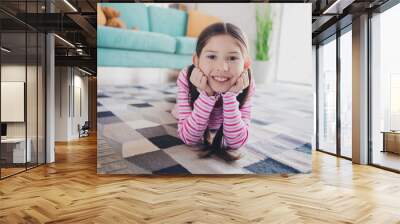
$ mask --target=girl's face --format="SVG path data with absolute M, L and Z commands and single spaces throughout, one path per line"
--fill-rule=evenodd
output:
M 199 58 L 195 54 L 193 59 L 195 64 L 202 70 L 204 74 L 208 76 L 208 83 L 211 89 L 217 92 L 226 92 L 234 85 L 237 78 L 244 70 L 245 58 L 244 58 L 242 50 L 238 41 L 232 37 L 228 35 L 218 35 L 210 38 L 202 50 Z

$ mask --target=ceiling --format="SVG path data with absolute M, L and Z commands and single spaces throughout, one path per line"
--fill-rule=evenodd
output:
M 47 32 L 54 32 L 59 36 L 55 38 L 56 67 L 58 65 L 78 66 L 89 71 L 94 74 L 96 73 L 96 8 L 97 0 L 48 0 L 47 6 L 44 0 L 0 0 L 0 24 L 2 32 L 2 45 L 13 51 L 7 53 L 7 60 L 16 62 L 22 60 L 27 56 L 28 60 L 36 55 L 37 48 L 36 39 L 32 40 L 38 33 Z M 28 33 L 27 38 L 25 38 L 25 33 L 26 29 Z M 29 32 L 35 33 L 33 36 Z M 39 44 L 39 48 L 44 47 Z M 66 43 L 65 40 L 71 44 Z M 52 13 L 49 13 L 50 9 Z
M 373 11 L 389 1 L 390 0 L 311 0 L 312 4 L 312 32 L 313 44 L 317 44 L 331 36 L 337 32 L 335 31 L 342 29 L 347 26 L 351 24 L 353 17 L 356 17 L 363 13 L 365 13 L 369 11 Z

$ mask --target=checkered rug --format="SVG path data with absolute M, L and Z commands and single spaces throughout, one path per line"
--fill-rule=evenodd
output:
M 101 174 L 247 174 L 306 173 L 311 171 L 311 140 L 313 128 L 313 97 L 311 89 L 306 90 L 286 87 L 282 85 L 264 89 L 258 86 L 253 101 L 252 115 L 249 142 L 237 152 L 242 155 L 241 159 L 232 163 L 228 163 L 216 157 L 206 158 L 199 158 L 199 148 L 183 144 L 177 134 L 177 121 L 171 114 L 171 110 L 176 102 L 177 85 L 173 83 L 161 85 L 99 86 L 98 93 L 98 154 L 97 171 Z

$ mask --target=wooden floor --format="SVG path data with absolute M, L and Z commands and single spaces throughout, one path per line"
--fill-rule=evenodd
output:
M 200 176 L 180 177 L 124 176 L 97 176 L 96 171 L 96 137 L 91 137 L 67 144 L 56 144 L 56 163 L 39 167 L 21 174 L 0 181 L 0 223 L 175 223 L 320 223 L 400 223 L 400 175 L 368 166 L 353 165 L 348 161 L 318 152 L 313 153 L 313 173 L 289 176 Z
M 400 170 L 400 154 L 396 154 L 391 152 L 383 152 L 376 150 L 375 152 L 374 150 L 373 160 L 374 164 L 377 164 L 382 166 L 391 168 L 396 170 Z
M 15 174 L 19 172 L 21 172 L 25 170 L 25 167 L 21 168 L 1 168 L 1 177 L 5 177 Z

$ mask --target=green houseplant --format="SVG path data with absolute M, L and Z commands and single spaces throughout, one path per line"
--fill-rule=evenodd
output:
M 269 62 L 270 56 L 269 54 L 270 50 L 270 38 L 272 30 L 272 19 L 271 6 L 268 4 L 257 4 L 256 7 L 256 36 L 255 45 L 256 53 L 255 60 L 253 64 L 253 70 L 255 81 L 258 83 L 265 83 L 272 80 L 272 65 L 270 61 Z
M 265 61 L 269 60 L 269 39 L 271 32 L 272 28 L 272 24 L 271 11 L 269 5 L 262 5 L 265 7 L 257 7 L 256 10 L 256 27 L 257 31 L 256 48 L 256 60 Z

